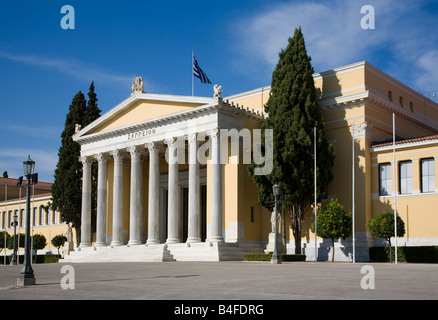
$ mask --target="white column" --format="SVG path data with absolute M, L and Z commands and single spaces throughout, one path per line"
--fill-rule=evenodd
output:
M 116 246 L 123 245 L 122 234 L 123 208 L 123 158 L 125 153 L 119 150 L 110 152 L 114 159 L 114 174 L 113 197 L 113 230 L 111 246 Z
M 80 160 L 83 165 L 82 193 L 81 223 L 81 240 L 80 247 L 89 247 L 91 244 L 91 165 L 92 163 L 90 159 L 86 157 L 81 157 Z
M 127 149 L 131 155 L 131 176 L 130 199 L 130 239 L 128 243 L 130 245 L 136 245 L 141 244 L 141 230 L 142 222 L 141 224 L 143 207 L 142 204 L 142 175 L 143 177 L 141 162 L 141 157 L 140 159 L 142 148 L 135 146 Z
M 179 233 L 179 229 L 178 200 L 179 183 L 178 174 L 179 176 L 177 157 L 177 142 L 175 137 L 170 139 L 166 139 L 165 142 L 168 146 L 168 211 L 168 237 L 166 241 L 168 243 L 180 243 Z
M 160 201 L 160 190 L 159 179 L 160 175 L 159 160 L 159 150 L 157 147 L 156 143 L 152 142 L 145 145 L 149 151 L 149 170 L 148 211 L 148 237 L 147 244 L 160 244 L 160 207 L 159 209 Z
M 211 214 L 211 221 L 210 234 L 208 238 L 209 241 L 223 241 L 222 228 L 222 168 L 221 159 L 220 136 L 220 130 L 217 128 L 208 132 L 208 133 L 212 140 L 211 145 Z
M 106 246 L 106 213 L 107 189 L 106 185 L 107 175 L 107 166 L 108 156 L 105 154 L 100 153 L 94 157 L 98 160 L 98 174 L 97 197 L 97 210 L 96 233 L 96 242 L 95 246 Z
M 200 196 L 199 173 L 199 163 L 197 157 L 198 142 L 197 141 L 197 133 L 193 133 L 187 136 L 189 148 L 189 183 L 188 206 L 188 233 L 187 242 L 201 242 L 200 231 Z

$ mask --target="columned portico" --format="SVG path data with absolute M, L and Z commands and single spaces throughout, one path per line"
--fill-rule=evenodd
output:
M 245 121 L 255 116 L 243 109 L 227 104 L 222 104 L 222 100 L 216 98 L 182 97 L 183 110 L 176 113 L 154 118 L 143 123 L 118 122 L 119 117 L 123 117 L 137 108 L 136 101 L 162 99 L 157 95 L 133 95 L 126 103 L 126 111 L 123 104 L 111 111 L 95 124 L 96 132 L 85 133 L 82 138 L 79 133 L 75 141 L 80 141 L 83 166 L 82 230 L 81 247 L 91 247 L 91 162 L 98 160 L 98 179 L 96 238 L 93 248 L 82 250 L 117 252 L 133 252 L 139 250 L 161 250 L 163 257 L 165 249 L 174 253 L 180 250 L 190 250 L 202 260 L 219 260 L 220 247 L 226 245 L 225 235 L 234 234 L 235 222 L 230 223 L 225 220 L 223 204 L 223 166 L 221 162 L 220 119 L 225 119 L 234 126 L 239 120 L 242 128 L 244 123 L 236 117 L 236 112 L 246 116 Z M 164 108 L 176 98 L 171 97 L 164 101 Z M 220 107 L 226 109 L 225 114 L 219 117 Z M 192 259 L 184 254 L 177 259 Z M 223 230 L 230 229 L 228 234 Z

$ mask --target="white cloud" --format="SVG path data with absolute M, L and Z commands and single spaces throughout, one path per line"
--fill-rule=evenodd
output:
M 423 92 L 434 91 L 438 91 L 438 50 L 432 50 L 425 53 L 418 58 L 417 63 L 418 68 L 416 79 L 416 84 Z
M 4 51 L 0 51 L 0 58 L 4 58 L 13 61 L 25 64 L 43 68 L 51 69 L 63 74 L 69 75 L 77 79 L 89 81 L 93 80 L 100 83 L 113 86 L 130 88 L 132 82 L 136 75 L 130 75 L 118 73 L 103 68 L 95 64 L 86 63 L 70 58 L 60 58 L 46 57 L 35 55 L 28 55 L 14 54 Z
M 319 72 L 360 61 L 367 60 L 373 64 L 373 58 L 379 62 L 385 60 L 385 65 L 376 65 L 377 68 L 391 70 L 400 61 L 408 67 L 413 65 L 420 52 L 424 52 L 425 46 L 434 46 L 437 42 L 430 41 L 426 42 L 422 36 L 426 27 L 424 17 L 421 6 L 421 2 L 387 0 L 381 1 L 338 0 L 321 2 L 307 1 L 293 1 L 278 3 L 271 3 L 254 15 L 246 17 L 233 24 L 236 48 L 240 53 L 239 60 L 236 64 L 240 66 L 242 70 L 251 70 L 263 68 L 272 72 L 278 60 L 278 53 L 287 46 L 287 39 L 293 35 L 294 29 L 301 26 L 306 42 L 308 53 L 311 57 L 315 71 Z M 366 4 L 372 5 L 375 10 L 375 29 L 365 30 L 361 28 L 361 19 L 365 16 L 361 12 L 361 7 Z M 433 23 L 437 18 L 428 16 L 427 21 Z M 378 56 L 384 51 L 384 57 Z
M 0 149 L 0 169 L 1 173 L 7 171 L 10 178 L 18 178 L 19 176 L 23 176 L 23 163 L 30 154 L 31 159 L 35 161 L 35 170 L 38 174 L 40 181 L 49 182 L 53 182 L 54 171 L 58 161 L 58 152 L 51 150 L 30 149 L 20 148 L 13 148 L 9 149 Z
M 9 124 L 4 124 L 3 127 L 6 131 L 13 131 L 19 134 L 32 137 L 44 138 L 53 140 L 54 139 L 59 140 L 63 129 L 58 127 L 50 126 L 45 126 L 37 128 L 23 125 Z

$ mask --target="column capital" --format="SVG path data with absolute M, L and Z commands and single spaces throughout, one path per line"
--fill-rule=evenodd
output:
M 115 149 L 117 150 L 110 151 L 110 155 L 115 159 L 113 160 L 119 160 L 119 161 L 123 160 L 123 159 L 126 154 L 127 153 L 121 150 Z
M 94 157 L 98 162 L 100 164 L 106 164 L 110 156 L 108 154 L 102 153 L 98 153 L 100 154 L 94 155 Z
M 215 139 L 219 138 L 220 134 L 220 130 L 219 128 L 215 128 L 213 129 L 207 130 L 207 134 L 213 139 Z
M 196 143 L 198 142 L 197 137 L 197 133 L 195 132 L 191 133 L 190 133 L 184 136 L 184 139 L 188 141 L 190 143 Z
M 158 154 L 159 150 L 159 148 L 157 142 L 153 142 L 155 141 L 147 143 L 146 142 L 145 146 L 148 150 L 150 154 Z
M 139 146 L 130 146 L 132 147 L 128 147 L 127 150 L 130 153 L 131 157 L 138 157 L 140 156 L 142 151 L 144 151 L 144 148 Z
M 176 137 L 172 137 L 170 138 L 166 138 L 164 141 L 164 143 L 168 145 L 168 147 L 174 147 L 176 144 L 176 139 L 177 141 Z
M 79 161 L 83 163 L 84 164 L 91 164 L 93 162 L 92 159 L 92 158 L 85 156 L 80 156 L 79 159 Z

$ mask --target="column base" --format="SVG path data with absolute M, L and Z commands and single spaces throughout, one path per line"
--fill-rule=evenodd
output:
M 83 248 L 86 247 L 90 247 L 91 245 L 91 243 L 81 243 L 79 247 Z
M 96 242 L 94 246 L 97 247 L 103 247 L 107 246 L 107 243 L 105 242 Z
M 110 246 L 122 246 L 125 244 L 121 241 L 115 241 L 111 242 Z
M 161 242 L 159 240 L 155 239 L 148 239 L 146 243 L 148 245 L 152 245 L 161 244 Z
M 224 238 L 220 236 L 215 236 L 217 237 L 212 237 L 208 239 L 207 240 L 207 241 L 212 242 L 224 242 Z
M 166 240 L 166 244 L 173 244 L 180 243 L 182 242 L 178 239 L 172 238 L 174 239 L 168 239 Z
M 194 243 L 201 242 L 201 238 L 195 237 L 190 237 L 192 238 L 187 238 L 186 243 Z
M 142 243 L 141 241 L 137 240 L 130 240 L 127 245 L 130 246 L 137 245 L 141 245 Z

